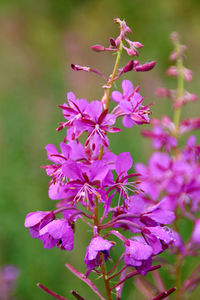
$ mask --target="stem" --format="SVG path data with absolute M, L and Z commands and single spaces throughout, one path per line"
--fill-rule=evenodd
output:
M 108 280 L 110 280 L 117 276 L 125 270 L 127 269 L 127 266 L 126 265 L 122 267 L 119 271 L 108 278 Z
M 107 271 L 107 276 L 111 274 L 116 268 L 124 257 L 124 255 L 123 253 L 117 262 L 112 268 L 108 273 Z M 110 279 L 109 278 L 109 280 L 110 280 Z
M 107 82 L 107 86 L 105 92 L 104 91 L 105 107 L 103 108 L 108 109 L 110 96 L 111 92 L 111 89 L 117 73 L 118 69 L 118 67 L 122 51 L 122 41 L 121 41 L 119 46 L 119 50 L 118 50 L 116 59 L 112 74 Z M 104 254 L 100 252 L 100 255 L 102 263 L 101 267 L 104 283 L 108 300 L 112 300 L 111 291 L 109 284 L 109 281 L 106 272 L 106 266 L 104 256 Z M 98 200 L 96 196 L 95 200 L 94 217 L 94 224 L 97 228 L 97 232 L 100 233 L 101 227 L 99 226 L 99 222 L 98 217 L 99 219 L 98 212 Z M 103 155 L 103 145 L 100 149 L 99 154 L 99 160 L 101 160 Z
M 100 254 L 100 255 L 102 263 L 101 267 L 104 283 L 107 296 L 107 298 L 108 300 L 112 300 L 112 299 L 109 283 L 106 273 L 106 266 L 105 262 L 104 255 L 101 251 Z M 97 231 L 99 234 L 100 230 L 98 218 L 98 199 L 96 196 L 95 201 L 95 205 L 94 214 L 95 212 L 94 219 L 94 224 L 97 228 Z
M 182 56 L 180 56 L 177 61 L 177 64 L 176 64 L 178 72 L 177 83 L 177 100 L 182 98 L 184 94 L 184 82 L 183 65 L 183 60 Z M 178 138 L 179 129 L 179 125 L 181 113 L 181 107 L 179 107 L 179 108 L 175 110 L 174 116 L 175 132 L 175 137 Z M 178 48 L 179 48 L 179 44 L 175 47 Z M 178 49 L 177 50 L 178 52 Z
M 106 291 L 107 297 L 108 300 L 112 300 L 111 292 L 110 290 L 109 281 L 106 274 L 106 266 L 104 256 L 104 255 L 101 251 L 100 255 L 102 262 L 101 268 L 104 282 L 105 287 Z
M 121 41 L 119 46 L 119 50 L 118 51 L 117 56 L 113 70 L 113 71 L 110 78 L 108 82 L 108 86 L 106 92 L 105 109 L 108 109 L 110 96 L 111 92 L 111 89 L 117 73 L 119 63 L 123 47 L 122 49 L 122 41 Z
M 139 275 L 141 274 L 137 271 L 132 271 L 134 272 L 131 272 L 122 280 L 115 285 L 111 287 L 111 290 L 115 288 L 120 285 L 128 279 L 134 276 Z M 152 266 L 148 271 L 148 272 L 153 271 L 161 267 L 161 265 L 155 265 L 157 266 Z
M 181 275 L 182 259 L 182 255 L 180 254 L 177 255 L 176 271 L 176 291 L 177 289 L 176 294 L 176 300 L 181 300 Z
M 119 48 L 116 59 L 112 74 L 107 82 L 108 87 L 107 88 L 104 95 L 105 99 L 105 109 L 108 109 L 110 96 L 111 92 L 111 89 L 116 76 L 120 59 L 122 51 L 122 42 L 121 40 L 119 47 Z M 101 268 L 104 282 L 105 287 L 108 300 L 112 300 L 111 292 L 109 284 L 109 281 L 106 274 L 106 266 L 104 256 L 104 254 L 100 252 L 100 255 L 102 262 Z M 97 231 L 99 234 L 101 229 L 99 225 L 98 214 L 98 200 L 96 196 L 95 200 L 94 219 L 94 225 L 97 227 Z M 99 156 L 99 160 L 103 159 L 102 158 L 103 152 L 103 147 L 100 148 Z
M 109 222 L 106 224 L 100 226 L 101 229 L 105 229 L 114 226 L 112 225 L 120 224 L 124 224 L 128 226 L 130 226 L 136 228 L 140 230 L 142 230 L 142 226 L 141 226 L 136 223 L 134 223 L 128 220 L 120 220 L 113 222 L 109 223 Z
M 152 299 L 155 300 L 160 300 L 166 298 L 172 293 L 177 290 L 176 289 L 174 286 L 173 288 L 172 288 L 167 291 L 162 292 L 161 294 L 154 298 Z

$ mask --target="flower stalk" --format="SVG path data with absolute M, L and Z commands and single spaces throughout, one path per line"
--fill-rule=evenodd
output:
M 134 160 L 129 152 L 123 152 L 117 155 L 111 151 L 109 135 L 122 131 L 115 126 L 116 120 L 122 120 L 122 124 L 126 129 L 150 123 L 151 104 L 144 105 L 144 98 L 140 93 L 140 87 L 133 85 L 131 81 L 124 79 L 120 90 L 112 90 L 114 83 L 128 72 L 144 72 L 152 70 L 157 62 L 153 61 L 142 64 L 138 61 L 139 51 L 143 46 L 140 42 L 131 41 L 128 35 L 132 33 L 125 21 L 118 18 L 114 20 L 120 27 L 120 32 L 116 39 L 110 38 L 108 47 L 96 44 L 91 49 L 97 52 L 116 53 L 116 58 L 112 73 L 108 78 L 102 72 L 94 68 L 72 64 L 73 71 L 93 72 L 105 80 L 103 99 L 91 101 L 82 98 L 78 99 L 73 92 L 68 92 L 66 102 L 59 106 L 63 114 L 64 121 L 59 123 L 58 131 L 66 128 L 66 134 L 64 141 L 60 143 L 60 149 L 51 144 L 46 145 L 47 158 L 51 163 L 42 167 L 50 178 L 49 187 L 49 199 L 57 201 L 56 210 L 30 212 L 25 218 L 25 227 L 28 228 L 32 237 L 41 241 L 46 249 L 56 247 L 66 251 L 73 251 L 74 245 L 75 227 L 82 221 L 89 227 L 91 237 L 86 249 L 84 261 L 85 265 L 84 273 L 79 272 L 76 268 L 67 263 L 66 267 L 89 287 L 101 300 L 105 300 L 94 282 L 89 278 L 92 271 L 97 276 L 102 276 L 107 300 L 121 299 L 123 284 L 130 278 L 140 275 L 137 286 L 144 294 L 153 296 L 155 300 L 166 298 L 177 289 L 175 298 L 179 300 L 182 298 L 184 291 L 190 292 L 199 282 L 198 268 L 182 286 L 181 274 L 183 265 L 183 257 L 197 255 L 200 248 L 200 220 L 198 216 L 200 204 L 199 196 L 200 190 L 200 145 L 196 145 L 195 137 L 191 136 L 184 147 L 178 146 L 178 140 L 185 132 L 200 128 L 200 118 L 181 120 L 181 107 L 188 102 L 196 101 L 197 96 L 184 90 L 184 80 L 189 81 L 193 78 L 191 71 L 183 66 L 185 47 L 179 43 L 178 34 L 173 34 L 172 40 L 175 47 L 170 59 L 176 61 L 176 65 L 169 67 L 168 75 L 177 77 L 177 87 L 176 91 L 162 88 L 157 93 L 171 99 L 175 110 L 173 122 L 167 115 L 160 120 L 152 119 L 153 129 L 143 131 L 144 136 L 152 139 L 155 150 L 147 165 L 140 163 L 133 164 Z M 162 266 L 154 264 L 160 254 L 168 249 L 177 259 L 175 268 L 171 267 L 170 271 L 175 273 L 176 288 L 166 289 L 158 269 Z M 193 233 L 185 244 L 179 233 L 179 220 L 183 217 L 194 223 Z M 116 244 L 120 244 L 120 254 L 116 264 L 114 262 L 107 273 L 106 263 L 116 248 Z M 40 288 L 53 297 L 60 300 L 66 299 L 39 284 Z M 127 53 L 131 58 L 125 65 L 119 68 L 122 52 Z M 153 277 L 156 287 L 145 276 L 149 273 L 154 271 Z M 72 295 L 78 299 L 85 299 L 79 292 L 72 291 Z M 113 111 L 109 110 L 109 102 L 113 100 Z M 116 296 L 113 292 L 114 288 L 116 292 Z M 113 236 L 117 241 L 112 240 Z

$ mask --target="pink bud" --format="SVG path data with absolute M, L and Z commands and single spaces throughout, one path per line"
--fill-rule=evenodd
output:
M 138 49 L 132 48 L 127 48 L 127 47 L 123 45 L 124 50 L 126 51 L 129 56 L 133 56 L 137 55 L 138 57 L 139 54 L 137 50 Z
M 125 21 L 123 20 L 118 19 L 120 18 L 116 18 L 115 17 L 114 22 L 120 25 L 121 33 L 125 34 L 127 32 L 132 33 L 132 30 L 127 26 Z
M 172 52 L 170 55 L 170 60 L 173 61 L 177 60 L 180 56 L 181 57 L 184 59 L 185 58 L 184 53 L 184 51 L 188 48 L 184 45 L 179 45 L 178 49 L 177 49 L 173 51 Z
M 135 92 L 139 92 L 140 88 L 140 86 L 138 86 L 135 88 Z
M 170 39 L 172 43 L 177 43 L 179 39 L 179 34 L 176 32 L 172 32 L 170 36 Z
M 137 60 L 134 60 L 134 68 L 140 64 L 141 63 Z
M 184 79 L 187 81 L 191 81 L 192 79 L 192 71 L 190 69 L 186 68 L 185 67 L 183 71 L 184 73 Z
M 139 54 L 137 50 L 135 49 L 130 48 L 126 48 L 127 54 L 130 56 L 136 56 L 134 55 L 139 56 Z
M 110 45 L 113 47 L 116 47 L 116 43 L 114 39 L 114 38 L 111 37 L 109 40 L 110 41 Z
M 176 109 L 182 106 L 188 102 L 194 102 L 198 100 L 198 96 L 195 94 L 190 93 L 186 91 L 185 92 L 182 98 L 176 99 L 178 100 L 174 102 L 174 108 Z
M 137 48 L 141 48 L 145 46 L 141 43 L 139 42 L 133 42 L 133 46 Z
M 193 102 L 198 100 L 198 96 L 196 94 L 187 92 L 186 97 L 187 97 L 187 101 L 189 101 Z
M 90 72 L 91 70 L 91 68 L 89 67 L 83 66 L 72 64 L 71 63 L 71 68 L 75 71 L 83 71 Z
M 134 48 L 132 49 L 136 48 L 140 48 L 144 47 L 142 43 L 141 45 L 141 43 L 136 41 L 132 41 L 127 38 L 125 39 L 128 44 L 129 44 L 130 48 Z
M 200 118 L 195 118 L 193 119 L 184 119 L 181 123 L 180 128 L 179 132 L 180 130 L 180 134 L 182 134 L 189 131 L 193 130 L 198 129 L 200 128 Z
M 148 62 L 142 65 L 136 66 L 135 69 L 137 72 L 144 72 L 149 71 L 154 68 L 155 64 L 156 66 L 156 61 L 151 61 L 153 62 Z
M 172 62 L 173 61 L 177 60 L 179 55 L 177 51 L 172 51 L 169 58 Z
M 178 71 L 176 66 L 170 66 L 166 72 L 166 74 L 170 76 L 177 77 L 178 75 Z
M 119 24 L 121 23 L 121 20 L 118 18 L 114 18 L 113 22 L 114 20 L 114 23 Z
M 172 97 L 172 93 L 171 90 L 170 90 L 166 88 L 157 88 L 155 92 L 155 93 L 157 97 L 161 97 L 162 98 L 167 97 L 171 98 Z
M 105 51 L 105 47 L 101 45 L 97 45 L 99 44 L 91 46 L 91 49 L 97 52 L 100 52 Z
M 128 72 L 133 70 L 134 65 L 134 61 L 132 60 L 130 60 L 127 65 L 124 65 L 126 66 L 122 69 L 121 74 L 124 73 Z

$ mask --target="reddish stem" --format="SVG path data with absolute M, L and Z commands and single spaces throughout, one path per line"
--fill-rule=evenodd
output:
M 174 287 L 172 288 L 167 291 L 165 291 L 160 294 L 156 297 L 151 300 L 158 300 L 163 299 L 167 297 L 176 290 L 176 287 Z
M 68 300 L 68 299 L 63 297 L 52 291 L 46 287 L 39 283 L 36 285 L 43 290 L 45 292 L 55 298 L 59 300 Z
M 126 264 L 125 266 L 120 269 L 117 273 L 109 277 L 107 280 L 110 280 L 117 276 L 127 268 Z
M 134 272 L 129 273 L 124 279 L 119 282 L 114 286 L 109 289 L 111 290 L 122 284 L 123 282 L 132 277 L 141 274 L 137 271 L 132 271 Z M 148 272 L 154 271 L 155 270 L 161 267 L 161 265 L 157 265 L 152 267 L 151 267 Z

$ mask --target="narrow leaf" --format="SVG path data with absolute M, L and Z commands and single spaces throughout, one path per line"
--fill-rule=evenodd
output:
M 87 284 L 94 292 L 95 293 L 98 295 L 101 300 L 105 300 L 99 292 L 97 288 L 91 280 L 89 279 L 83 274 L 78 271 L 72 266 L 69 264 L 64 265 L 73 273 L 79 278 Z
M 37 286 L 42 289 L 42 290 L 56 299 L 61 300 L 68 300 L 68 299 L 63 297 L 52 291 L 46 287 L 39 283 L 38 282 Z

